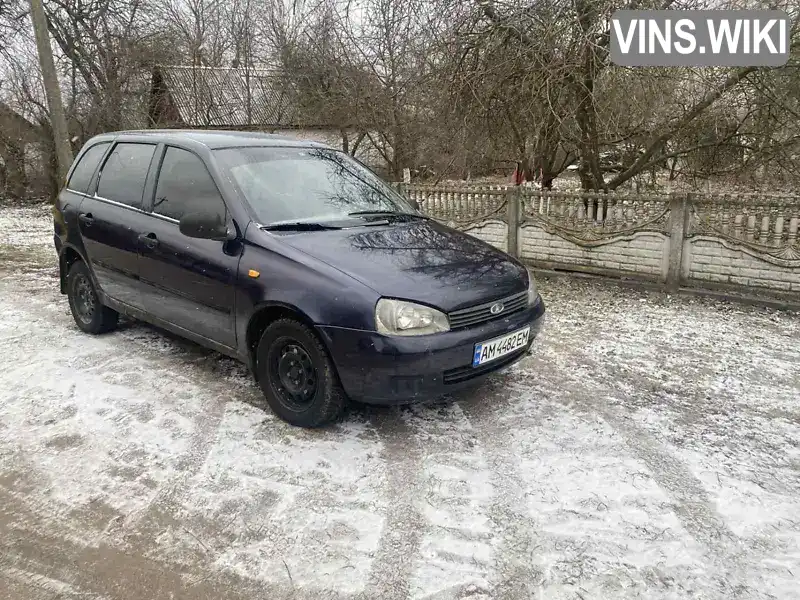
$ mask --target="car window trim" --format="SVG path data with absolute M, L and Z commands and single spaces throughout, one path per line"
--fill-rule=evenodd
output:
M 226 221 L 229 225 L 233 217 L 230 209 L 224 195 L 221 190 L 220 186 L 206 161 L 195 151 L 186 147 L 172 143 L 163 143 L 159 161 L 155 171 L 155 175 L 153 181 L 153 186 L 149 201 L 149 214 L 175 224 L 180 224 L 179 220 L 160 214 L 155 211 L 155 199 L 161 175 L 161 171 L 169 148 L 173 148 L 187 152 L 195 156 L 201 163 L 206 172 L 210 178 L 223 204 L 225 211 Z
M 140 141 L 130 141 L 123 139 L 116 139 L 112 144 L 111 149 L 102 159 L 100 163 L 99 169 L 96 173 L 96 180 L 93 186 L 93 198 L 104 201 L 112 204 L 118 206 L 126 207 L 146 214 L 144 200 L 144 193 L 146 190 L 148 178 L 153 160 L 159 147 L 159 143 Z M 142 191 L 141 207 L 126 204 L 97 194 L 97 191 L 104 167 L 113 152 L 120 144 L 141 145 L 153 146 L 153 154 L 148 165 L 147 173 L 145 177 L 145 184 Z
M 149 214 L 140 208 L 133 206 L 111 199 L 101 196 L 97 195 L 96 192 L 92 195 L 84 194 L 85 197 L 105 203 L 115 206 L 128 209 L 136 212 L 144 214 Z
M 177 225 L 179 225 L 180 221 L 171 217 L 157 213 L 153 211 L 149 211 L 147 214 L 164 221 Z

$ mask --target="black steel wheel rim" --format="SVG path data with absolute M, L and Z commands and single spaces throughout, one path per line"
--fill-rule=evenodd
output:
M 317 373 L 310 356 L 303 346 L 297 341 L 290 338 L 282 338 L 273 343 L 269 353 L 268 364 L 268 375 L 272 385 L 283 405 L 295 412 L 305 410 L 311 405 L 316 394 L 318 381 Z
M 76 279 L 74 286 L 74 304 L 76 312 L 83 323 L 90 323 L 93 319 L 96 308 L 96 299 L 92 284 L 86 275 L 79 274 Z

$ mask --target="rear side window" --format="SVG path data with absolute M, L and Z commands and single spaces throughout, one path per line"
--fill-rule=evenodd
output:
M 224 202 L 211 176 L 202 160 L 191 152 L 176 147 L 168 147 L 165 154 L 159 174 L 153 211 L 158 214 L 178 220 L 186 214 L 195 213 L 218 217 L 221 221 L 225 221 L 226 213 Z
M 70 177 L 67 188 L 74 191 L 82 193 L 87 193 L 92 178 L 100 161 L 110 142 L 102 142 L 92 146 L 81 156 Z
M 105 163 L 102 169 L 97 189 L 97 195 L 132 207 L 141 208 L 143 192 L 150 163 L 155 149 L 155 145 L 135 143 L 119 143 L 114 148 Z

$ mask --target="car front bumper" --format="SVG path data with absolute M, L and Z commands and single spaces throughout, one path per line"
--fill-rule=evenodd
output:
M 483 323 L 477 326 L 427 336 L 385 336 L 375 332 L 323 326 L 319 329 L 329 350 L 345 391 L 351 399 L 372 404 L 407 404 L 437 397 L 477 383 L 488 375 L 511 365 L 530 353 L 531 345 L 543 326 L 545 306 L 541 297 L 537 304 L 507 317 Z M 527 345 L 512 353 L 474 368 L 472 363 L 475 344 L 487 341 L 527 326 L 532 326 Z

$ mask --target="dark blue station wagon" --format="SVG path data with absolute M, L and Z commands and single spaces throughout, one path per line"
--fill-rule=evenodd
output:
M 445 395 L 525 357 L 542 325 L 545 306 L 523 264 L 491 245 L 434 221 L 357 160 L 325 145 L 254 133 L 151 130 L 100 135 L 87 142 L 73 164 L 54 211 L 55 244 L 60 260 L 61 292 L 66 294 L 76 323 L 85 332 L 97 334 L 114 329 L 120 313 L 150 323 L 247 363 L 274 412 L 288 422 L 303 427 L 319 426 L 338 417 L 348 398 L 368 403 L 399 404 Z

